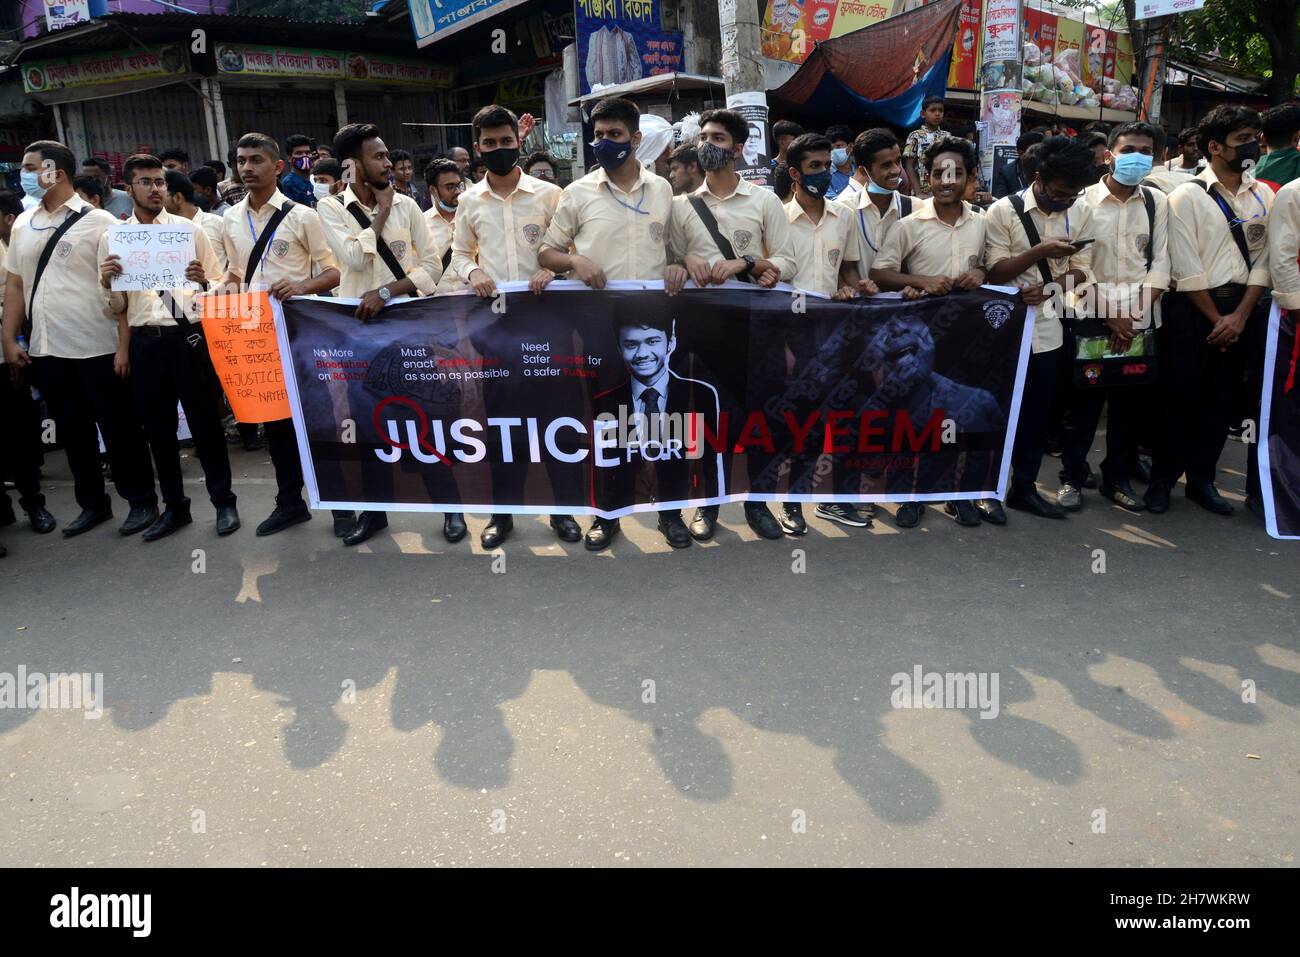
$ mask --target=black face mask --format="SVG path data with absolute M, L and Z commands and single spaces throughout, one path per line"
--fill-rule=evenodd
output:
M 498 176 L 507 175 L 517 164 L 521 151 L 517 148 L 498 148 L 492 151 L 482 152 L 480 155 L 489 171 Z
M 1248 160 L 1257 163 L 1260 156 L 1260 144 L 1256 141 L 1236 146 L 1234 159 L 1228 162 L 1228 168 L 1234 172 L 1238 173 L 1242 172 Z
M 1057 201 L 1036 185 L 1034 188 L 1035 197 L 1038 207 L 1048 214 L 1066 211 L 1074 205 L 1075 199 L 1064 202 Z

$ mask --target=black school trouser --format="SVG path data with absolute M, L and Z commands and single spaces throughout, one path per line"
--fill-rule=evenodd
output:
M 1162 299 L 1163 324 L 1158 334 L 1160 372 L 1158 381 L 1159 421 L 1153 452 L 1152 481 L 1173 485 L 1185 472 L 1188 484 L 1214 483 L 1219 459 L 1232 421 L 1255 330 L 1252 325 L 1261 321 L 1258 310 L 1251 316 L 1239 342 L 1223 350 L 1204 341 L 1213 327 L 1186 296 L 1171 292 Z M 1224 286 L 1210 292 L 1221 315 L 1230 312 L 1240 301 L 1246 289 L 1242 286 Z
M 1011 487 L 1024 491 L 1034 491 L 1045 447 L 1053 397 L 1058 387 L 1061 364 L 1066 361 L 1068 350 L 1062 346 L 1050 351 L 1031 353 L 1028 363 L 1018 424 L 1012 452 Z
M 73 477 L 76 501 L 84 511 L 110 507 L 101 468 L 96 424 L 103 436 L 117 493 L 133 507 L 153 507 L 157 502 L 145 435 L 132 403 L 129 384 L 113 372 L 113 353 L 89 358 L 34 357 L 31 365 L 36 386 L 40 389 L 56 427 L 56 438 L 64 448 Z
M 308 508 L 303 497 L 305 480 L 293 420 L 289 418 L 267 422 L 263 424 L 277 483 L 276 507 L 286 510 L 299 510 Z M 347 510 L 333 510 L 332 514 L 337 517 L 352 517 L 353 513 Z
M 177 436 L 177 402 L 182 406 L 204 473 L 205 481 L 211 502 L 217 508 L 236 505 L 231 471 L 219 404 L 207 362 L 206 345 L 192 347 L 177 327 L 133 327 L 130 342 L 131 379 L 137 408 L 150 443 L 163 499 L 167 506 L 184 507 L 191 501 L 185 496 Z
M 1088 476 L 1089 470 L 1087 458 L 1095 438 L 1103 406 L 1107 407 L 1106 455 L 1101 464 L 1102 481 L 1109 486 L 1127 482 L 1136 467 L 1141 437 L 1144 433 L 1144 419 L 1154 398 L 1153 389 L 1146 385 L 1091 389 L 1072 388 L 1063 425 L 1060 482 L 1082 488 Z
M 8 366 L 0 364 L 0 482 L 12 479 L 19 494 L 19 502 L 22 509 L 27 510 L 45 506 L 45 499 L 40 490 L 39 479 L 42 455 L 39 415 L 30 387 L 25 378 L 20 384 L 14 384 Z M 0 485 L 0 514 L 8 514 L 13 510 L 7 494 Z

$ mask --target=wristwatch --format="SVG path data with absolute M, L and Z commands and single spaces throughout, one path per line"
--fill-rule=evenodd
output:
M 752 274 L 753 271 L 756 264 L 756 258 L 750 255 L 746 255 L 741 257 L 746 264 L 745 274 Z
M 392 294 L 386 286 L 382 286 L 377 290 L 377 294 L 382 301 L 386 304 L 391 300 Z

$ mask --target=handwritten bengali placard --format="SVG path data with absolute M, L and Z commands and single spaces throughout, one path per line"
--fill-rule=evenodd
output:
M 214 368 L 236 419 L 244 423 L 261 423 L 287 419 L 291 416 L 269 295 L 265 292 L 201 296 L 203 330 Z
M 194 227 L 189 225 L 156 224 L 126 224 L 110 227 L 108 231 L 108 253 L 120 257 L 122 272 L 112 278 L 111 287 L 114 291 L 148 291 L 184 288 L 197 289 L 197 284 L 187 281 L 184 276 L 188 264 L 195 259 Z

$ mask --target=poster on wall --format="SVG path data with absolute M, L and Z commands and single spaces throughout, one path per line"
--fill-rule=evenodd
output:
M 772 171 L 769 161 L 769 149 L 767 143 L 767 130 L 768 108 L 765 94 L 761 92 L 745 92 L 733 94 L 727 98 L 727 108 L 736 111 L 745 118 L 749 128 L 749 134 L 740 157 L 735 166 L 736 172 L 745 180 L 754 185 L 772 188 Z
M 979 37 L 981 17 L 981 0 L 963 0 L 951 62 L 948 81 L 948 88 L 970 90 L 976 89 L 978 74 Z
M 48 30 L 52 31 L 86 23 L 90 20 L 90 0 L 44 0 L 45 18 Z
M 681 71 L 683 64 L 683 41 L 680 32 L 663 30 L 660 26 L 660 0 L 577 0 L 575 22 L 579 46 L 578 55 L 581 77 L 581 92 L 585 95 L 594 88 L 631 82 L 646 77 Z

